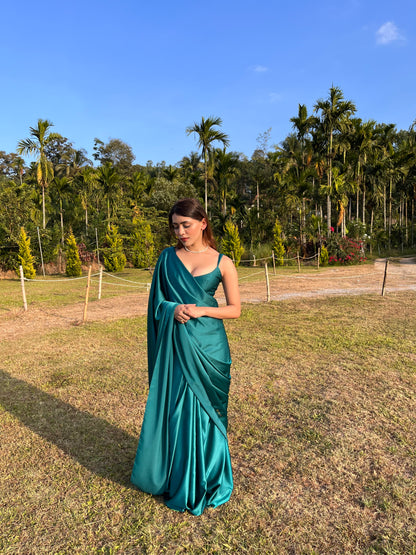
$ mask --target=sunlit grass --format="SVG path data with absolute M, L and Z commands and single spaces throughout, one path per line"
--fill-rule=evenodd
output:
M 416 458 L 416 297 L 414 293 L 352 298 L 311 299 L 245 306 L 240 320 L 226 322 L 233 357 L 229 438 L 236 486 L 230 503 L 197 517 L 168 510 L 159 499 L 142 493 L 131 486 L 129 479 L 148 390 L 144 317 L 78 327 L 3 342 L 0 346 L 0 418 L 1 422 L 0 467 L 0 553 L 42 553 L 269 553 L 318 554 L 351 553 L 414 553 L 416 534 L 415 482 Z

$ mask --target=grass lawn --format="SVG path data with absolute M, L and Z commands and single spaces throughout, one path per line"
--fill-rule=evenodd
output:
M 241 319 L 226 322 L 233 358 L 229 414 L 229 438 L 234 470 L 235 489 L 230 502 L 199 517 L 170 511 L 159 499 L 136 490 L 129 481 L 147 394 L 145 317 L 98 323 L 2 342 L 0 346 L 0 412 L 1 432 L 0 455 L 0 552 L 8 554 L 264 553 L 291 554 L 415 554 L 416 545 L 416 293 L 410 292 L 378 296 L 319 298 L 244 306 Z
M 82 278 L 66 278 L 62 276 L 37 276 L 35 281 L 25 281 L 25 287 L 28 305 L 37 306 L 58 307 L 69 304 L 84 301 L 87 282 L 87 275 L 85 272 Z M 152 278 L 150 271 L 138 269 L 126 269 L 125 271 L 114 274 L 103 274 L 102 283 L 102 299 L 129 293 L 145 293 Z M 5 279 L 0 281 L 0 307 L 4 310 L 19 308 L 23 305 L 20 279 Z M 90 299 L 97 299 L 99 287 L 99 274 L 93 274 L 90 292 Z

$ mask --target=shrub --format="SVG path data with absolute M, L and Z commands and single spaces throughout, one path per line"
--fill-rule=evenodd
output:
M 327 249 L 323 244 L 320 249 L 320 261 L 319 259 L 320 265 L 325 267 L 328 265 L 329 259 L 329 254 Z
M 82 275 L 81 262 L 78 249 L 75 238 L 72 231 L 66 240 L 66 275 L 70 277 L 79 277 Z
M 86 243 L 79 243 L 78 246 L 78 251 L 80 259 L 82 264 L 91 264 L 95 259 L 95 253 L 88 250 L 85 244 Z
M 229 221 L 224 225 L 224 236 L 222 240 L 222 252 L 226 255 L 233 259 L 236 266 L 238 266 L 240 262 L 244 249 L 241 245 L 238 229 L 236 225 Z
M 134 227 L 132 238 L 132 262 L 135 268 L 148 268 L 153 264 L 155 256 L 155 248 L 150 226 L 141 216 L 133 219 Z
M 284 258 L 285 250 L 283 243 L 282 236 L 282 229 L 278 218 L 276 218 L 273 231 L 273 249 L 275 256 L 275 261 L 277 265 L 283 266 L 284 262 Z
M 126 263 L 126 257 L 124 253 L 122 237 L 118 232 L 118 226 L 112 225 L 108 230 L 106 236 L 106 240 L 108 247 L 104 251 L 104 263 L 106 270 L 113 272 L 123 271 Z
M 346 237 L 342 237 L 332 236 L 330 241 L 328 241 L 326 246 L 329 254 L 328 262 L 330 265 L 339 264 L 354 264 L 362 262 L 366 260 L 364 253 L 363 245 L 362 241 L 355 241 Z
M 24 276 L 28 279 L 34 279 L 36 275 L 34 264 L 35 260 L 31 253 L 30 244 L 30 237 L 27 236 L 25 231 L 23 227 L 21 227 L 18 243 L 19 249 L 18 259 L 23 269 Z M 17 274 L 19 275 L 19 271 L 20 270 L 16 269 Z

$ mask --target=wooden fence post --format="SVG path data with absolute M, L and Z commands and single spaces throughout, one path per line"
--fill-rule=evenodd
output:
M 99 275 L 99 283 L 98 296 L 98 300 L 102 299 L 101 298 L 102 290 L 102 280 L 103 270 L 102 266 L 100 266 Z
M 23 300 L 24 310 L 27 311 L 27 303 L 25 290 L 24 277 L 23 268 L 21 264 L 19 267 L 21 283 L 21 285 Z
M 86 321 L 87 317 L 87 310 L 89 295 L 91 276 L 91 272 L 92 268 L 91 264 L 88 269 L 88 274 L 86 292 L 85 302 L 84 306 L 83 319 L 82 321 L 83 325 Z
M 384 296 L 385 296 L 385 288 L 387 276 L 387 272 L 388 268 L 389 260 L 387 257 L 386 260 L 384 274 L 382 289 L 381 295 Z
M 254 268 L 257 264 L 256 263 L 256 257 L 253 253 L 253 266 Z
M 320 264 L 320 257 L 321 253 L 321 249 L 319 246 L 318 250 L 317 265 L 318 270 L 319 270 Z
M 297 255 L 298 271 L 299 274 L 300 272 L 300 256 L 298 251 Z
M 266 261 L 264 265 L 266 282 L 267 296 L 267 302 L 270 302 L 270 286 L 269 282 L 268 269 L 267 263 Z

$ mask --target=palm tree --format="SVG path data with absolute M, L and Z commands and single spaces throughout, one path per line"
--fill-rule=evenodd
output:
M 222 123 L 222 119 L 218 117 L 208 117 L 206 120 L 203 116 L 200 124 L 195 122 L 192 127 L 188 127 L 186 130 L 187 135 L 194 133 L 198 136 L 198 147 L 202 149 L 202 155 L 204 159 L 204 169 L 205 191 L 205 212 L 208 208 L 208 189 L 207 185 L 208 179 L 208 173 L 207 169 L 208 157 L 212 148 L 212 143 L 218 141 L 222 143 L 225 148 L 229 145 L 229 140 L 226 134 L 215 128 L 217 127 L 221 127 Z
M 16 172 L 19 177 L 20 184 L 22 187 L 23 183 L 23 179 L 22 179 L 24 172 L 25 168 L 24 167 L 24 160 L 20 157 L 15 157 L 12 163 L 12 167 L 14 168 Z
M 52 163 L 47 158 L 45 152 L 45 148 L 50 141 L 62 137 L 56 133 L 51 133 L 50 129 L 54 125 L 48 120 L 39 119 L 36 127 L 30 127 L 30 137 L 19 142 L 17 148 L 18 155 L 38 155 L 37 166 L 37 181 L 42 190 L 43 229 L 46 228 L 45 190 L 52 179 L 54 175 Z
M 85 212 L 85 230 L 87 236 L 88 234 L 88 208 L 90 199 L 93 192 L 97 184 L 98 178 L 96 169 L 88 165 L 83 165 L 75 179 L 77 187 L 81 200 L 82 207 Z
M 137 171 L 130 177 L 129 182 L 130 188 L 129 193 L 134 206 L 136 208 L 143 205 L 145 198 L 148 198 L 148 194 L 150 190 L 152 183 L 152 178 L 146 173 L 141 171 Z
M 164 177 L 169 181 L 173 181 L 177 178 L 178 178 L 180 170 L 175 166 L 169 165 L 162 170 L 162 177 Z
M 56 195 L 59 205 L 59 209 L 61 229 L 61 242 L 64 246 L 64 223 L 63 216 L 64 210 L 63 203 L 67 196 L 69 189 L 70 184 L 70 180 L 65 176 L 61 177 L 55 176 L 53 179 L 53 184 L 52 195 Z
M 179 164 L 184 180 L 189 181 L 198 191 L 202 183 L 201 179 L 202 177 L 202 169 L 201 165 L 200 156 L 197 152 L 192 151 L 189 156 L 183 157 Z
M 362 184 L 362 221 L 364 225 L 367 222 L 365 217 L 366 211 L 366 189 L 365 172 L 368 158 L 377 146 L 374 136 L 374 130 L 376 123 L 374 120 L 369 120 L 363 123 L 360 118 L 352 118 L 352 135 L 351 137 L 357 186 L 356 187 L 356 219 L 359 220 L 359 196 Z
M 301 146 L 302 158 L 302 163 L 305 167 L 305 153 L 307 136 L 309 135 L 312 129 L 317 123 L 317 118 L 313 116 L 308 116 L 307 107 L 304 105 L 298 104 L 298 116 L 290 118 L 290 120 L 293 124 L 293 128 L 297 133 L 297 138 L 300 142 Z
M 349 118 L 356 110 L 355 104 L 351 101 L 345 101 L 343 94 L 340 88 L 332 86 L 329 91 L 329 98 L 326 100 L 319 99 L 313 108 L 316 113 L 320 111 L 320 126 L 326 139 L 327 155 L 327 224 L 328 234 L 331 234 L 331 197 L 333 173 L 332 171 L 334 152 L 334 134 L 341 133 L 346 131 L 349 125 Z
M 108 227 L 111 227 L 111 216 L 114 211 L 116 201 L 121 191 L 120 181 L 121 181 L 120 175 L 116 171 L 111 162 L 106 162 L 104 165 L 99 167 L 98 172 L 98 182 L 103 188 L 104 195 L 107 200 L 107 217 Z
M 384 229 L 386 232 L 387 228 L 387 183 L 389 187 L 389 217 L 388 221 L 389 237 L 389 242 L 390 240 L 392 219 L 392 198 L 393 184 L 396 176 L 393 159 L 394 159 L 394 143 L 396 135 L 396 128 L 394 124 L 386 124 L 377 124 L 375 130 L 377 143 L 377 147 L 379 151 L 379 155 L 378 164 L 380 164 L 384 190 L 383 195 Z
M 222 149 L 216 149 L 215 154 L 214 179 L 218 189 L 218 194 L 221 207 L 222 215 L 225 216 L 227 211 L 227 199 L 231 182 L 238 174 L 238 166 L 239 158 L 237 153 L 231 152 L 227 153 Z

